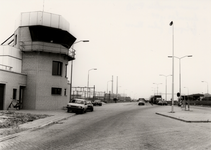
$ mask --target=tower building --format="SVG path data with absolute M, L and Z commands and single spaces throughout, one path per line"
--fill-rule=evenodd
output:
M 14 33 L 0 45 L 0 109 L 7 109 L 11 102 L 15 100 L 19 101 L 21 105 L 21 109 L 60 109 L 67 104 L 68 100 L 69 90 L 67 75 L 68 61 L 72 61 L 74 57 L 70 50 L 71 47 L 76 40 L 76 38 L 69 32 L 69 23 L 60 15 L 40 11 L 36 12 L 27 12 L 21 13 L 20 17 L 17 22 Z

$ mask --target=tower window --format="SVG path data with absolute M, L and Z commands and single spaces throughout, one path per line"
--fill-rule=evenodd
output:
M 61 76 L 62 74 L 62 62 L 54 61 L 53 60 L 52 71 L 52 75 L 54 75 Z
M 67 92 L 65 88 L 64 91 L 64 96 L 67 96 Z
M 69 65 L 65 64 L 65 78 L 67 78 L 67 66 Z
M 17 43 L 17 35 L 15 35 L 14 41 L 14 45 L 18 44 Z
M 61 95 L 62 91 L 62 90 L 63 89 L 59 88 L 52 87 L 51 92 L 52 95 Z

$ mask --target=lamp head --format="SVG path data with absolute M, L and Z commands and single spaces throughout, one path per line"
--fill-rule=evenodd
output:
M 89 42 L 89 40 L 84 40 L 81 42 Z

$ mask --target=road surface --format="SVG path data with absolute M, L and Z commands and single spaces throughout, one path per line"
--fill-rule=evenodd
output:
M 211 123 L 187 123 L 154 114 L 164 107 L 169 107 L 169 111 L 171 106 L 158 106 L 152 105 L 139 106 L 134 102 L 132 103 L 122 103 L 106 104 L 102 106 L 96 106 L 94 112 L 88 112 L 84 114 L 77 115 L 56 124 L 38 130 L 25 133 L 20 136 L 0 143 L 2 150 L 10 149 L 11 150 L 89 150 L 184 150 L 196 150 L 211 149 Z

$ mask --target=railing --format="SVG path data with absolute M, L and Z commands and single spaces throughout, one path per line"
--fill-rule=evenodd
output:
M 13 67 L 1 64 L 0 65 L 0 69 L 7 70 L 11 71 L 11 70 Z

